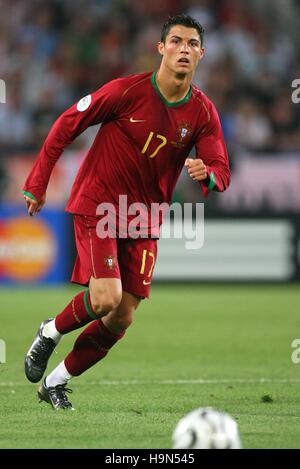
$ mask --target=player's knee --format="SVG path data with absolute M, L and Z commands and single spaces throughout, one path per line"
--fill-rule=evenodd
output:
M 107 292 L 100 295 L 96 295 L 92 298 L 91 299 L 92 306 L 94 311 L 97 316 L 101 317 L 107 314 L 111 311 L 117 308 L 120 303 L 121 299 L 121 295 L 116 292 L 114 293 Z
M 113 279 L 101 280 L 94 280 L 90 282 L 90 294 L 91 304 L 93 309 L 95 313 L 99 318 L 105 316 L 111 311 L 117 308 L 121 301 L 122 297 L 122 293 L 121 282 L 120 284 Z

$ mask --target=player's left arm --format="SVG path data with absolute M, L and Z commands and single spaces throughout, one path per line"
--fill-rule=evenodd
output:
M 187 158 L 185 164 L 189 174 L 193 179 L 199 181 L 201 186 L 202 192 L 206 198 L 211 190 L 222 192 L 226 190 L 230 183 L 231 176 L 227 151 L 221 126 L 218 114 L 214 106 L 211 103 L 209 121 L 205 129 L 201 131 L 195 143 L 196 151 L 196 159 Z

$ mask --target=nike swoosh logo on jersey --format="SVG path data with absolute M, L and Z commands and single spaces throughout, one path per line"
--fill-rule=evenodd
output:
M 151 284 L 151 280 L 150 282 L 147 282 L 145 279 L 143 282 L 143 285 L 147 285 Z
M 134 119 L 132 116 L 130 119 L 130 122 L 134 123 L 141 122 L 146 122 L 146 120 L 138 119 Z

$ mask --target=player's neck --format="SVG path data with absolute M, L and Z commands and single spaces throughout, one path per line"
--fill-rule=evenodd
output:
M 158 71 L 155 78 L 157 87 L 158 87 L 160 92 L 163 96 L 168 102 L 174 102 L 181 101 L 187 94 L 190 88 L 192 76 L 188 75 L 177 75 L 171 72 L 167 69 L 161 67 Z

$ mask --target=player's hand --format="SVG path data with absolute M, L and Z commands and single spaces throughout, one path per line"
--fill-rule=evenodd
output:
M 32 216 L 36 213 L 40 212 L 42 208 L 45 203 L 46 199 L 46 195 L 45 193 L 41 200 L 39 202 L 26 195 L 23 195 L 27 206 L 27 210 L 29 215 Z
M 202 160 L 197 158 L 198 159 L 187 158 L 185 161 L 185 167 L 187 167 L 188 172 L 192 179 L 194 180 L 201 181 L 206 179 L 208 174 L 207 175 L 207 170 L 206 166 Z

